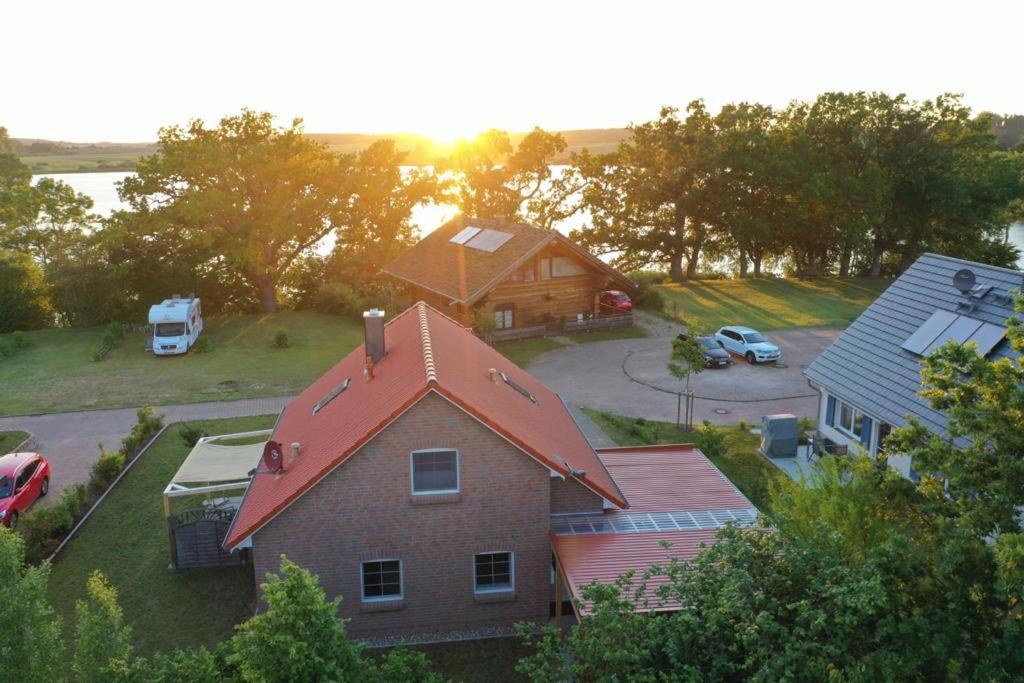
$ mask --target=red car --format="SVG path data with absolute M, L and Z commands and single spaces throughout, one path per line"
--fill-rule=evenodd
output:
M 48 491 L 51 472 L 49 463 L 41 454 L 26 452 L 0 456 L 0 522 L 12 529 L 16 528 L 19 515 L 29 508 L 38 498 L 45 496 Z
M 610 290 L 601 293 L 599 300 L 601 313 L 603 315 L 612 315 L 632 311 L 632 303 L 630 297 L 624 292 L 617 290 Z

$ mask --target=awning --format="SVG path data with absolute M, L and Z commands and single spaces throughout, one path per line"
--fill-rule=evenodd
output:
M 224 440 L 235 436 L 229 437 L 215 437 L 201 439 L 193 448 L 172 479 L 172 483 L 178 484 L 201 483 L 209 483 L 247 479 L 249 471 L 256 467 L 262 455 L 265 441 L 243 445 L 218 445 L 214 439 Z

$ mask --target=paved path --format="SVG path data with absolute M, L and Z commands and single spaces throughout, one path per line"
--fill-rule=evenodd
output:
M 530 372 L 560 394 L 567 404 L 593 408 L 630 416 L 666 421 L 676 420 L 677 399 L 674 394 L 656 390 L 649 385 L 670 391 L 681 391 L 683 383 L 671 377 L 667 370 L 672 338 L 676 330 L 670 326 L 658 325 L 647 338 L 594 342 L 552 351 L 536 358 L 529 367 Z M 741 419 L 759 425 L 762 415 L 786 412 L 812 417 L 817 413 L 818 395 L 807 383 L 802 373 L 806 366 L 838 336 L 840 330 L 796 329 L 766 334 L 782 348 L 784 368 L 767 365 L 751 366 L 741 359 L 725 369 L 709 369 L 691 378 L 690 386 L 697 397 L 694 408 L 695 421 L 708 420 L 717 424 L 734 423 Z
M 108 449 L 118 448 L 122 439 L 129 434 L 136 421 L 136 409 L 109 409 L 44 415 L 0 417 L 0 431 L 21 430 L 30 432 L 34 437 L 27 447 L 43 453 L 51 462 L 53 469 L 51 488 L 55 492 L 72 483 L 88 481 L 90 465 L 97 459 L 100 442 Z M 156 413 L 164 415 L 167 423 L 184 420 L 211 419 L 273 414 L 279 413 L 291 397 L 278 397 L 189 404 L 156 407 Z

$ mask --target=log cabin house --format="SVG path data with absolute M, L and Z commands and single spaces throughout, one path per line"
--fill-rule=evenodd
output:
M 438 228 L 385 267 L 382 272 L 405 286 L 409 301 L 423 301 L 465 324 L 479 327 L 482 320 L 493 321 L 496 330 L 541 326 L 559 322 L 592 320 L 617 311 L 603 311 L 599 299 L 602 292 L 619 289 L 631 295 L 637 287 L 632 281 L 560 233 L 502 219 L 484 219 L 459 216 Z

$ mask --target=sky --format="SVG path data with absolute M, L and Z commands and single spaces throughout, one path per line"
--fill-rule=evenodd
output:
M 152 141 L 160 127 L 200 118 L 211 123 L 244 107 L 272 111 L 284 122 L 302 116 L 308 132 L 418 132 L 449 141 L 494 127 L 514 131 L 540 126 L 550 130 L 617 127 L 654 118 L 662 105 L 682 106 L 701 97 L 713 108 L 740 99 L 778 105 L 831 90 L 882 90 L 922 99 L 959 91 L 974 110 L 1024 114 L 1019 32 L 1024 23 L 1024 2 L 786 1 L 573 2 L 568 0 L 493 2 L 344 2 L 195 0 L 154 1 L 54 0 L 46 2 L 4 2 L 0 60 L 4 67 L 0 122 L 15 137 L 77 141 Z

